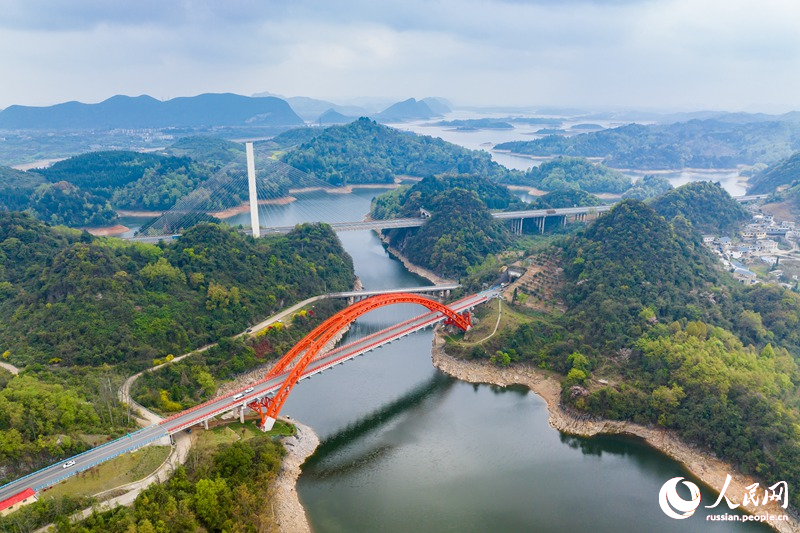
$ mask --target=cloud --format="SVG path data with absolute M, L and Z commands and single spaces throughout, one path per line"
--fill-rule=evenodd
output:
M 800 58 L 800 40 L 796 36 L 795 21 L 800 20 L 800 5 L 792 0 L 614 0 L 353 0 L 337 2 L 326 0 L 139 0 L 135 2 L 110 2 L 106 0 L 0 0 L 4 40 L 0 41 L 0 69 L 11 74 L 4 82 L 0 106 L 16 103 L 43 104 L 71 99 L 98 101 L 116 93 L 176 96 L 211 91 L 250 93 L 266 91 L 331 98 L 377 95 L 401 98 L 437 94 L 468 103 L 671 106 L 688 104 L 744 107 L 751 101 L 773 101 L 785 106 L 795 105 Z

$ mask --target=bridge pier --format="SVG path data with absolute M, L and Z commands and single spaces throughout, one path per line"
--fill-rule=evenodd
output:
M 246 408 L 243 406 L 239 408 L 239 420 L 241 424 L 244 424 L 245 420 L 245 412 Z
M 204 429 L 207 430 L 209 429 L 208 423 L 208 419 L 205 419 L 203 422 Z
M 276 419 L 272 417 L 268 416 L 267 415 L 264 419 L 263 425 L 261 426 L 261 430 L 264 432 L 270 431 L 274 426 Z
M 540 234 L 544 234 L 545 225 L 545 221 L 546 217 L 542 216 L 544 217 L 539 218 L 539 226 Z

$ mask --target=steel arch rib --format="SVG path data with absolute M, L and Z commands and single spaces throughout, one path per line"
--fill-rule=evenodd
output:
M 260 413 L 263 425 L 267 418 L 276 419 L 290 392 L 302 376 L 308 366 L 319 354 L 326 344 L 342 330 L 362 315 L 378 308 L 394 304 L 409 303 L 422 305 L 432 311 L 439 312 L 446 316 L 448 322 L 466 331 L 471 327 L 471 319 L 468 313 L 464 316 L 437 301 L 410 293 L 398 293 L 374 296 L 356 303 L 335 314 L 318 326 L 281 358 L 267 374 L 267 379 L 283 373 L 294 362 L 291 370 L 273 398 L 264 398 L 247 406 Z
M 329 318 L 310 332 L 281 358 L 270 370 L 266 375 L 267 379 L 284 373 L 299 354 L 308 349 L 316 338 L 330 328 L 333 320 L 342 315 L 354 317 L 351 322 L 367 312 L 383 306 L 399 303 L 414 303 L 422 305 L 433 311 L 438 311 L 443 313 L 459 327 L 465 330 L 469 328 L 471 323 L 466 322 L 459 324 L 463 317 L 455 313 L 446 306 L 428 298 L 409 293 L 394 293 L 396 294 L 378 295 L 367 298 L 353 304 Z

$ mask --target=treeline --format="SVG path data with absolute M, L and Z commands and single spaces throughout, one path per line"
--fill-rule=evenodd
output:
M 285 155 L 283 161 L 319 179 L 335 185 L 362 183 L 392 183 L 397 175 L 426 176 L 440 174 L 476 174 L 493 179 L 500 179 L 511 171 L 492 161 L 489 153 L 469 150 L 436 138 L 406 133 L 381 125 L 367 118 L 362 118 L 349 124 L 330 127 Z
M 504 183 L 529 186 L 548 191 L 578 190 L 593 193 L 608 193 L 621 194 L 623 198 L 634 198 L 643 200 L 661 195 L 672 188 L 668 181 L 661 176 L 648 175 L 632 183 L 631 178 L 600 163 L 594 163 L 585 158 L 561 156 L 530 169 L 524 173 L 512 173 L 503 179 Z
M 632 124 L 611 129 L 572 136 L 554 135 L 531 141 L 518 141 L 499 144 L 494 148 L 535 156 L 573 156 L 602 158 L 604 164 L 613 168 L 632 169 L 733 168 L 740 164 L 772 163 L 789 156 L 800 148 L 800 125 L 790 121 L 777 122 L 759 121 L 740 123 L 715 120 L 693 120 L 688 122 L 663 125 L 646 125 Z
M 287 235 L 256 240 L 228 228 L 211 224 L 197 226 L 172 243 L 155 245 L 94 238 L 85 233 L 50 228 L 28 216 L 12 213 L 0 215 L 0 325 L 1 351 L 10 351 L 10 362 L 23 365 L 31 362 L 88 365 L 126 363 L 137 367 L 170 353 L 178 354 L 241 331 L 259 319 L 291 303 L 319 293 L 350 289 L 353 282 L 352 262 L 333 231 L 326 225 L 301 225 Z
M 631 198 L 641 200 L 657 197 L 669 191 L 673 188 L 669 181 L 661 176 L 651 175 L 646 175 L 638 180 L 627 190 L 623 193 L 622 198 Z
M 51 167 L 40 171 L 51 182 L 67 182 L 80 189 L 102 198 L 116 209 L 131 210 L 149 210 L 162 211 L 171 208 L 177 201 L 198 188 L 220 170 L 214 166 L 198 163 L 188 157 L 179 157 L 124 151 L 109 152 L 95 152 L 84 154 L 56 163 Z M 227 193 L 220 191 L 215 197 L 215 207 L 223 208 L 242 203 L 245 193 L 233 191 Z

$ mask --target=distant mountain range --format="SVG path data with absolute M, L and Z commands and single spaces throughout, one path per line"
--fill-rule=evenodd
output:
M 302 125 L 303 121 L 292 109 L 286 101 L 272 97 L 249 97 L 227 93 L 223 94 L 204 94 L 192 97 L 183 97 L 160 101 L 149 96 L 130 97 L 118 95 L 96 104 L 70 102 L 44 107 L 37 107 L 13 105 L 0 112 L 0 129 L 63 130 L 95 130 L 157 128 L 194 128 L 228 126 L 289 126 Z
M 372 117 L 379 122 L 397 122 L 409 120 L 422 120 L 429 119 L 441 116 L 443 113 L 432 110 L 428 104 L 424 99 L 419 101 L 413 98 L 410 98 L 404 101 L 396 103 Z M 440 109 L 442 107 L 434 105 Z
M 89 130 L 189 128 L 238 127 L 286 127 L 302 125 L 306 121 L 324 124 L 346 123 L 363 116 L 370 116 L 381 122 L 395 122 L 433 118 L 451 111 L 446 101 L 439 98 L 428 98 L 418 101 L 413 98 L 393 104 L 379 113 L 359 106 L 338 105 L 327 101 L 304 97 L 279 98 L 265 93 L 251 97 L 227 93 L 182 97 L 161 101 L 146 95 L 134 97 L 118 95 L 96 104 L 87 104 L 73 101 L 44 107 L 13 105 L 0 112 L 0 130 Z
M 262 92 L 253 96 L 272 96 L 281 98 L 287 101 L 295 112 L 306 121 L 321 124 L 341 124 L 351 122 L 361 117 L 369 117 L 381 122 L 401 122 L 411 120 L 422 120 L 438 117 L 451 112 L 451 105 L 446 99 L 438 97 L 428 97 L 418 101 L 413 98 L 392 104 L 388 107 L 373 102 L 363 105 L 343 105 L 324 100 L 307 97 L 285 97 L 267 92 Z

